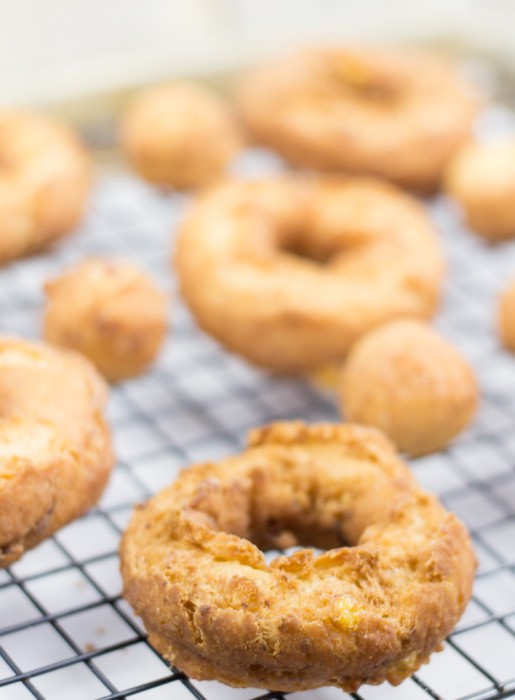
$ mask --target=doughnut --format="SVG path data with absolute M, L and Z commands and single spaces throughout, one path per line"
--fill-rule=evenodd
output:
M 437 307 L 443 275 L 443 265 L 439 242 L 421 204 L 392 186 L 378 181 L 327 177 L 314 179 L 292 176 L 253 182 L 228 182 L 212 189 L 197 199 L 181 227 L 175 256 L 181 292 L 201 327 L 228 348 L 256 364 L 280 373 L 303 373 L 343 359 L 353 341 L 375 325 L 400 316 L 431 317 Z
M 140 94 L 129 107 L 123 121 L 121 132 L 121 143 L 123 151 L 134 169 L 142 178 L 156 185 L 181 189 L 203 186 L 221 177 L 240 145 L 236 124 L 222 99 L 206 88 L 191 83 L 181 82 L 150 88 Z
M 506 288 L 501 295 L 499 302 L 498 317 L 499 333 L 504 346 L 510 351 L 515 352 L 515 279 Z
M 460 150 L 450 163 L 446 172 L 445 185 L 447 193 L 457 201 L 463 211 L 466 222 L 471 229 L 488 240 L 497 241 L 515 238 L 515 209 L 513 205 L 515 198 L 515 138 L 503 142 L 492 144 L 471 143 Z
M 415 456 L 423 455 L 442 449 L 471 422 L 478 404 L 478 389 L 472 369 L 455 348 L 425 323 L 415 319 L 405 319 L 391 322 L 366 334 L 353 346 L 343 367 L 340 385 L 343 412 L 347 420 L 376 427 L 388 435 L 399 451 Z
M 68 127 L 43 116 L 17 111 L 0 111 L 0 264 L 17 258 L 41 250 L 72 231 L 82 218 L 88 193 L 90 188 L 91 170 L 90 159 L 77 137 Z
M 44 320 L 44 337 L 50 344 L 73 349 L 88 357 L 106 379 L 114 382 L 140 374 L 148 368 L 155 358 L 163 342 L 167 328 L 167 300 L 164 294 L 156 288 L 151 278 L 137 267 L 126 261 L 89 258 L 44 285 L 48 300 Z
M 0 390 L 2 397 L 2 427 L 0 441 L 0 567 L 8 566 L 20 558 L 25 551 L 33 547 L 65 525 L 83 514 L 97 502 L 105 486 L 113 464 L 113 456 L 109 431 L 103 416 L 103 410 L 107 396 L 107 389 L 103 381 L 88 361 L 77 354 L 52 348 L 42 344 L 0 336 Z
M 216 679 L 232 686 L 265 688 L 275 691 L 298 691 L 332 684 L 350 693 L 364 683 L 377 684 L 387 680 L 396 686 L 420 667 L 454 627 L 470 596 L 476 560 L 464 525 L 419 486 L 384 435 L 372 429 L 353 425 L 309 425 L 285 421 L 250 432 L 248 451 L 215 464 L 200 464 L 183 471 L 175 483 L 136 510 L 121 542 L 121 568 L 126 598 L 142 618 L 152 645 L 168 660 L 195 679 Z M 304 548 L 266 563 L 263 551 L 297 545 Z M 326 550 L 315 555 L 312 546 Z
M 444 166 L 455 151 L 469 135 L 478 101 L 452 65 L 432 55 L 405 51 L 320 48 L 302 52 L 258 69 L 243 81 L 237 97 L 238 111 L 243 125 L 254 140 L 275 150 L 295 165 L 328 171 L 370 175 L 385 178 L 405 188 L 426 191 L 437 189 Z

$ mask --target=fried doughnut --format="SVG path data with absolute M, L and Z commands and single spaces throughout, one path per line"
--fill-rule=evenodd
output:
M 131 263 L 97 258 L 90 258 L 45 284 L 48 300 L 44 321 L 44 337 L 51 344 L 74 349 L 88 357 L 109 381 L 115 381 L 141 374 L 154 360 L 163 342 L 167 328 L 167 301 L 165 295 L 156 288 L 151 278 Z
M 496 241 L 515 238 L 515 209 L 513 205 L 515 198 L 515 139 L 495 144 L 484 144 L 472 143 L 463 148 L 450 163 L 446 175 L 446 189 L 449 195 L 456 199 L 463 211 L 466 222 L 472 230 L 489 240 Z
M 40 250 L 67 234 L 76 226 L 82 217 L 90 185 L 91 173 L 90 159 L 75 135 L 69 128 L 42 116 L 17 111 L 0 111 L 0 264 Z
M 137 97 L 126 113 L 122 127 L 121 138 L 122 147 L 130 163 L 141 177 L 156 185 L 174 187 L 179 189 L 202 186 L 219 178 L 224 174 L 229 162 L 239 147 L 240 142 L 235 123 L 222 99 L 206 88 L 190 83 L 182 82 L 155 87 L 147 90 Z
M 296 165 L 323 170 L 378 176 L 410 189 L 433 190 L 438 186 L 442 170 L 453 153 L 469 135 L 477 104 L 470 89 L 457 74 L 453 66 L 435 57 L 418 53 L 386 50 L 359 50 L 329 48 L 307 51 L 259 69 L 242 83 L 238 101 L 242 123 L 256 141 L 273 148 Z
M 2 398 L 2 429 L 0 439 L 0 567 L 8 566 L 21 557 L 24 552 L 50 536 L 57 530 L 81 515 L 96 503 L 104 488 L 113 464 L 110 435 L 102 413 L 107 396 L 107 389 L 103 381 L 88 361 L 74 353 L 54 349 L 44 345 L 2 336 L 0 340 L 0 391 Z
M 478 392 L 476 381 L 471 368 L 454 347 L 426 324 L 416 320 L 397 320 L 370 332 L 360 339 L 353 347 L 343 368 L 340 391 L 345 415 L 348 420 L 379 428 L 387 434 L 400 451 L 415 456 L 426 454 L 443 448 L 469 424 L 477 408 Z
M 515 352 L 515 281 L 514 279 L 503 292 L 500 298 L 499 303 L 498 315 L 499 331 L 501 339 L 505 347 L 510 351 Z
M 125 596 L 143 620 L 151 642 L 163 656 L 196 679 L 217 679 L 230 685 L 293 691 L 332 685 L 354 692 L 362 683 L 401 682 L 425 663 L 458 621 L 471 594 L 475 560 L 467 532 L 457 517 L 445 511 L 436 499 L 420 489 L 406 465 L 396 455 L 389 441 L 376 430 L 350 425 L 306 425 L 294 422 L 274 424 L 251 432 L 248 451 L 219 463 L 198 465 L 183 471 L 177 481 L 135 512 L 121 543 L 121 565 Z M 301 544 L 328 549 L 317 556 L 308 548 L 266 563 L 262 550 Z
M 343 358 L 354 340 L 375 325 L 400 316 L 430 317 L 436 309 L 443 275 L 443 266 L 439 243 L 424 210 L 413 198 L 382 182 L 351 179 L 313 179 L 286 177 L 256 182 L 232 182 L 219 186 L 198 199 L 180 230 L 176 259 L 181 291 L 201 327 L 228 347 L 256 364 L 283 373 L 303 373 Z

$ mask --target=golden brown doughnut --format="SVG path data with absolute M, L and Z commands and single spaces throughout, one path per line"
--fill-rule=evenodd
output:
M 37 251 L 49 245 L 71 231 L 81 220 L 90 186 L 91 174 L 90 159 L 74 133 L 66 126 L 39 115 L 15 111 L 0 111 L 0 263 Z
M 137 375 L 145 371 L 155 358 L 165 337 L 167 326 L 167 300 L 164 294 L 156 288 L 151 278 L 137 267 L 125 261 L 90 258 L 45 284 L 48 300 L 44 321 L 44 335 L 46 340 L 54 345 L 71 348 L 88 357 L 108 380 L 116 381 Z
M 446 190 L 461 206 L 466 221 L 470 228 L 489 240 L 503 240 L 515 238 L 515 208 L 513 204 L 515 200 L 515 139 L 495 144 L 484 144 L 472 143 L 463 148 L 450 163 L 446 175 Z
M 352 348 L 343 369 L 340 388 L 344 414 L 348 420 L 379 428 L 387 434 L 400 451 L 415 456 L 426 454 L 443 448 L 470 423 L 478 404 L 478 390 L 473 371 L 455 348 L 425 323 L 415 320 L 398 320 L 373 330 L 360 339 Z
M 340 178 L 306 179 L 296 175 L 264 181 L 227 183 L 212 190 L 196 201 L 180 231 L 176 259 L 181 291 L 201 327 L 229 348 L 257 364 L 282 373 L 303 373 L 343 358 L 354 340 L 375 325 L 400 316 L 431 317 L 437 306 L 444 269 L 439 244 L 432 226 L 422 207 L 411 197 L 382 182 Z
M 240 146 L 240 141 L 235 124 L 228 109 L 220 97 L 206 88 L 192 83 L 182 82 L 150 88 L 137 97 L 126 113 L 123 123 L 121 137 L 122 147 L 129 161 L 140 176 L 154 184 L 182 189 L 203 186 L 221 177 L 227 169 L 228 163 Z
M 2 336 L 0 340 L 0 392 L 2 399 L 2 428 L 0 436 L 0 567 L 5 567 L 20 558 L 22 554 L 86 511 L 96 503 L 104 488 L 113 464 L 113 457 L 109 432 L 102 413 L 107 396 L 107 387 L 88 361 L 74 353 L 54 349 L 44 345 Z
M 308 425 L 294 422 L 274 424 L 251 432 L 247 451 L 219 463 L 200 464 L 183 471 L 177 481 L 135 512 L 121 543 L 121 565 L 125 596 L 143 620 L 151 642 L 165 658 L 196 679 L 217 679 L 231 685 L 293 691 L 334 685 L 353 692 L 363 683 L 401 682 L 425 663 L 458 621 L 471 594 L 475 560 L 465 526 L 420 487 L 385 437 L 375 430 L 351 425 Z M 266 563 L 262 550 L 299 544 L 328 549 L 318 556 L 306 548 Z
M 515 281 L 512 281 L 503 292 L 499 301 L 498 320 L 500 337 L 505 347 L 510 351 L 515 352 Z
M 294 164 L 322 170 L 379 176 L 402 186 L 419 190 L 433 190 L 438 186 L 443 168 L 454 152 L 468 138 L 478 102 L 452 65 L 434 56 L 405 51 L 322 48 L 303 52 L 257 70 L 242 83 L 238 101 L 242 122 L 252 137 L 258 142 L 272 147 Z

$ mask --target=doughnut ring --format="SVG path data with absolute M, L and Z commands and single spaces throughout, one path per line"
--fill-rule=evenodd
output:
M 242 123 L 255 141 L 274 149 L 295 165 L 321 170 L 378 176 L 410 189 L 431 191 L 437 188 L 444 166 L 456 150 L 469 136 L 478 101 L 452 65 L 434 56 L 413 52 L 327 48 L 306 51 L 257 70 L 243 82 L 237 100 Z
M 177 481 L 135 512 L 121 543 L 121 563 L 125 596 L 143 620 L 151 643 L 169 661 L 196 679 L 215 679 L 237 687 L 249 686 L 285 691 L 307 690 L 330 684 L 354 692 L 361 684 L 400 683 L 424 664 L 456 624 L 470 596 L 476 560 L 464 524 L 419 487 L 407 466 L 398 458 L 388 440 L 378 431 L 354 425 L 314 425 L 278 423 L 250 432 L 248 451 L 220 462 L 194 466 L 182 472 Z M 319 555 L 304 548 L 267 563 L 262 550 L 300 545 L 327 549 Z
M 197 200 L 180 229 L 176 259 L 181 292 L 201 327 L 228 348 L 256 364 L 281 373 L 303 373 L 343 359 L 353 342 L 361 335 L 380 323 L 402 316 L 431 317 L 437 308 L 444 269 L 439 244 L 432 225 L 420 204 L 391 185 L 377 181 L 345 178 L 306 179 L 296 175 L 264 181 L 250 182 L 230 182 L 208 192 Z
M 71 231 L 79 222 L 83 214 L 91 178 L 91 169 L 89 157 L 75 135 L 68 127 L 41 116 L 22 112 L 2 111 L 0 115 L 0 158 L 2 169 L 0 180 L 0 263 L 35 252 L 48 246 Z
M 106 386 L 91 364 L 77 354 L 3 336 L 0 340 L 0 390 L 2 397 L 2 429 L 0 443 L 0 567 L 5 567 L 19 559 L 22 554 L 89 509 L 99 498 L 107 481 L 113 462 L 110 437 L 102 412 L 107 396 Z

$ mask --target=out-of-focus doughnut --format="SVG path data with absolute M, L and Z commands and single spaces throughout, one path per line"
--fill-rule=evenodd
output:
M 510 351 L 515 352 L 515 279 L 506 288 L 503 292 L 500 298 L 499 303 L 498 319 L 499 325 L 499 331 L 501 339 L 505 347 Z
M 442 256 L 435 232 L 421 204 L 390 185 L 376 181 L 340 178 L 308 179 L 294 176 L 255 182 L 231 182 L 213 189 L 195 202 L 180 231 L 176 259 L 181 291 L 201 327 L 228 347 L 254 363 L 281 373 L 303 373 L 343 359 L 353 341 L 375 325 L 400 316 L 430 317 L 437 307 L 443 274 Z
M 458 621 L 471 594 L 475 559 L 464 525 L 419 487 L 388 441 L 376 430 L 349 425 L 305 425 L 297 422 L 276 424 L 251 432 L 248 451 L 220 462 L 195 466 L 183 471 L 177 481 L 135 512 L 122 541 L 121 558 L 124 594 L 143 620 L 151 643 L 171 662 L 196 679 L 217 679 L 234 686 L 249 686 L 292 692 L 331 684 L 353 692 L 363 683 L 401 682 L 425 663 Z M 317 557 L 309 548 L 266 562 L 262 550 L 299 545 L 328 549 Z
M 121 135 L 122 147 L 129 161 L 140 176 L 154 184 L 182 189 L 203 186 L 221 177 L 225 172 L 229 162 L 240 146 L 240 140 L 235 123 L 226 105 L 217 95 L 206 88 L 191 83 L 181 82 L 150 88 L 137 97 L 128 110 L 123 122 Z
M 437 188 L 444 167 L 457 148 L 468 138 L 478 101 L 451 64 L 435 56 L 406 51 L 333 49 L 311 50 L 257 70 L 242 83 L 238 101 L 242 122 L 252 137 L 258 142 L 272 147 L 295 164 L 323 170 L 372 175 L 388 179 L 404 187 L 428 191 Z
M 446 190 L 461 206 L 466 222 L 472 230 L 489 240 L 496 241 L 515 238 L 515 139 L 494 144 L 484 144 L 472 143 L 463 148 L 450 163 L 446 175 Z
M 103 410 L 107 395 L 107 387 L 89 362 L 77 354 L 4 336 L 0 338 L 0 392 L 2 399 L 2 429 L 0 435 L 0 567 L 9 566 L 25 552 L 83 513 L 96 503 L 104 488 L 113 463 L 110 435 L 103 416 Z
M 426 324 L 416 320 L 398 320 L 372 331 L 364 336 L 353 346 L 343 369 L 341 384 L 341 395 L 346 419 L 381 429 L 389 436 L 400 451 L 415 456 L 429 453 L 443 448 L 470 423 L 478 404 L 478 390 L 473 371 L 455 348 Z
M 108 380 L 117 381 L 140 374 L 153 362 L 161 346 L 167 330 L 167 301 L 165 295 L 157 289 L 150 277 L 133 264 L 125 261 L 90 258 L 45 284 L 48 300 L 44 321 L 44 337 L 51 344 L 76 350 L 88 357 Z
M 74 133 L 66 126 L 39 115 L 15 111 L 0 111 L 0 263 L 40 250 L 70 232 L 80 220 L 83 214 L 90 185 L 91 173 L 90 159 Z

